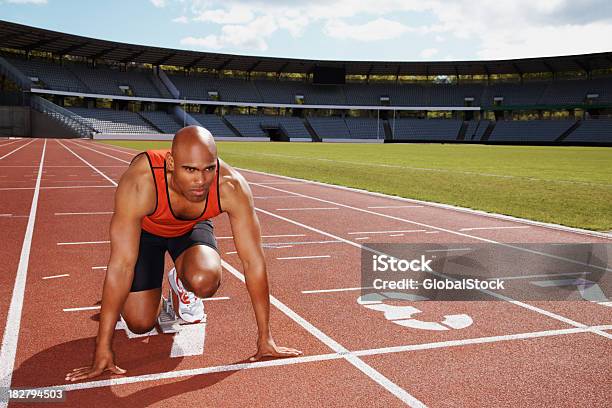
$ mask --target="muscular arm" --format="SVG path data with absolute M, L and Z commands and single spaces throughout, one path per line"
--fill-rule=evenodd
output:
M 230 183 L 226 183 L 222 188 L 232 198 L 224 200 L 226 213 L 228 213 L 235 245 L 243 266 L 247 288 L 253 305 L 258 328 L 258 340 L 260 341 L 270 336 L 269 321 L 269 290 L 265 260 L 261 244 L 261 235 L 259 221 L 255 212 L 251 191 L 247 183 L 241 175 L 234 174 Z
M 96 341 L 97 348 L 111 348 L 112 339 L 119 314 L 128 295 L 132 283 L 135 265 L 137 260 L 142 218 L 148 213 L 148 209 L 151 205 L 149 186 L 141 182 L 139 165 L 136 161 L 131 168 L 127 170 L 121 179 L 115 195 L 115 209 L 111 220 L 110 231 L 111 251 L 103 290 L 99 329 Z
M 246 283 L 253 307 L 258 328 L 258 337 L 257 341 L 258 351 L 250 360 L 254 361 L 268 356 L 275 357 L 290 357 L 302 354 L 299 350 L 277 346 L 272 337 L 269 321 L 270 302 L 268 282 L 265 259 L 261 244 L 260 224 L 255 211 L 252 194 L 247 182 L 240 174 L 233 170 L 229 170 L 228 182 L 223 182 L 220 189 L 223 209 L 228 213 L 236 248 L 243 265 Z

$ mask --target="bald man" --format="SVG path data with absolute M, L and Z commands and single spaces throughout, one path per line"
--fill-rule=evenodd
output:
M 194 323 L 204 319 L 203 298 L 212 296 L 219 287 L 221 279 L 221 263 L 210 219 L 224 212 L 228 214 L 236 248 L 243 265 L 247 288 L 252 302 L 258 327 L 257 350 L 251 362 L 265 356 L 286 357 L 301 355 L 300 351 L 276 345 L 272 337 L 269 324 L 269 292 L 266 268 L 261 243 L 260 226 L 254 208 L 252 194 L 246 181 L 236 170 L 218 158 L 213 136 L 203 127 L 189 126 L 176 133 L 170 150 L 149 150 L 136 156 L 120 179 L 115 196 L 115 207 L 110 226 L 111 252 L 103 289 L 100 319 L 94 358 L 91 366 L 76 369 L 66 375 L 66 380 L 73 381 L 95 377 L 106 371 L 123 375 L 126 371 L 115 364 L 111 343 L 120 312 L 130 330 L 135 333 L 148 333 L 155 325 L 160 311 L 161 289 L 164 273 L 164 259 L 166 250 L 171 254 L 175 267 L 168 274 L 169 283 L 178 301 L 178 313 L 183 320 Z

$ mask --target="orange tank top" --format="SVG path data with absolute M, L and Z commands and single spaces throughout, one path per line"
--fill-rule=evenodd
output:
M 188 219 L 178 218 L 173 212 L 170 203 L 166 175 L 166 165 L 165 156 L 171 150 L 167 149 L 160 150 L 148 150 L 144 152 L 149 161 L 156 189 L 156 206 L 154 212 L 144 217 L 141 224 L 142 229 L 150 233 L 167 238 L 180 236 L 190 231 L 196 223 L 217 216 L 222 212 L 221 208 L 219 190 L 219 161 L 217 158 L 217 165 L 215 173 L 215 179 L 209 189 L 206 200 L 204 211 L 196 219 Z

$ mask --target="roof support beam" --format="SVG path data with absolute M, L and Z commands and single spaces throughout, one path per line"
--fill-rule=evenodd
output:
M 87 42 L 84 42 L 84 43 L 75 44 L 69 47 L 63 49 L 57 52 L 57 54 L 61 56 L 65 55 L 69 55 L 70 53 L 75 51 L 91 43 Z
M 217 71 L 221 71 L 222 70 L 233 61 L 233 58 L 229 58 L 227 59 L 219 65 L 216 68 Z
M 157 66 L 162 65 L 166 62 L 178 54 L 176 53 L 172 53 L 170 54 L 165 56 L 151 64 L 154 66 Z
M 126 57 L 119 61 L 120 62 L 124 64 L 134 61 L 137 58 L 146 52 L 146 50 L 142 50 L 132 54 L 127 57 Z

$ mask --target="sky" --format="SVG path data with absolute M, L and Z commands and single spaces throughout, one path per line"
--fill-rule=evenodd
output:
M 103 0 L 0 0 L 0 19 L 47 29 L 106 40 L 171 48 L 248 55 L 332 60 L 403 61 L 485 60 L 538 57 L 612 51 L 612 0 L 457 0 L 453 1 L 377 0 L 308 0 L 304 1 L 278 0 Z

